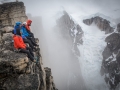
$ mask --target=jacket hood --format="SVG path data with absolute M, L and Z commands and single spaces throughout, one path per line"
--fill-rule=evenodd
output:
M 27 25 L 30 25 L 32 22 L 32 20 L 27 20 Z
M 14 26 L 19 26 L 23 23 L 19 22 L 16 22 L 16 25 Z

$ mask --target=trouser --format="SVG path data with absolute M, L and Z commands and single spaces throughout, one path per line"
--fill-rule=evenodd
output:
M 34 39 L 34 34 L 31 32 L 29 32 L 30 37 L 33 37 Z
M 33 41 L 35 42 L 34 34 L 30 31 L 27 30 L 28 34 L 29 32 L 29 37 L 32 37 Z
M 30 31 L 27 30 L 27 32 L 28 32 L 30 37 L 34 38 L 34 34 Z
M 34 46 L 38 46 L 37 45 L 35 42 L 34 38 L 30 37 L 25 37 L 30 40 Z
M 28 57 L 29 58 L 31 58 L 29 59 L 33 61 L 34 59 L 34 55 L 31 48 L 30 47 L 26 47 L 26 49 L 21 49 L 23 48 L 18 49 L 21 51 L 19 52 L 26 53 Z
M 35 49 L 31 41 L 28 39 L 23 38 L 24 43 L 28 43 L 32 49 L 32 50 Z

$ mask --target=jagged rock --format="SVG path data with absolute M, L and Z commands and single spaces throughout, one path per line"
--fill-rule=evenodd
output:
M 91 25 L 92 23 L 96 24 L 99 29 L 106 32 L 105 33 L 105 34 L 112 33 L 114 30 L 114 28 L 110 26 L 110 22 L 105 19 L 102 18 L 98 16 L 94 17 L 91 17 L 93 18 L 83 20 L 83 24 L 84 23 L 87 25 Z
M 48 90 L 46 81 L 47 82 L 51 81 L 51 83 L 49 83 L 50 88 L 48 89 L 51 90 L 57 90 L 54 83 L 52 76 L 50 77 L 52 78 L 47 79 L 45 70 L 43 66 L 42 59 L 40 52 L 40 49 L 38 45 L 36 52 L 35 50 L 34 55 L 36 58 L 37 56 L 37 63 L 33 63 L 27 56 L 27 54 L 23 53 L 21 53 L 17 50 L 14 49 L 13 44 L 12 34 L 11 31 L 13 30 L 12 26 L 18 21 L 26 21 L 27 17 L 25 13 L 25 8 L 23 2 L 11 2 L 9 3 L 5 3 L 1 5 L 0 6 L 0 90 L 37 90 Z M 36 43 L 39 43 L 39 39 L 35 37 Z M 7 13 L 7 17 L 6 15 Z
M 73 40 L 70 42 L 74 44 L 73 45 L 74 51 L 76 55 L 80 56 L 80 53 L 77 46 L 78 45 L 83 43 L 82 39 L 83 33 L 83 32 L 80 26 L 78 26 L 80 25 L 74 22 L 76 21 L 73 21 L 71 17 L 70 17 L 66 11 L 62 12 L 65 14 L 61 17 L 59 17 L 61 18 L 57 20 L 57 24 L 59 28 L 60 26 L 60 30 L 63 36 L 64 37 L 69 40 Z
M 6 90 L 39 90 L 40 84 L 40 79 L 38 74 L 26 74 L 28 75 L 23 75 L 12 77 L 7 79 L 7 81 L 5 81 L 4 86 L 5 88 L 6 86 Z
M 120 22 L 117 26 L 117 31 L 120 32 Z
M 7 3 L 1 4 L 0 7 L 0 28 L 4 28 L 6 26 L 12 26 L 13 27 L 15 23 L 15 22 L 20 21 L 22 22 L 27 20 L 27 17 L 25 13 L 25 7 L 23 2 L 9 2 Z
M 8 26 L 3 28 L 2 27 L 2 31 L 8 33 L 13 32 L 11 31 L 15 28 Z
M 105 75 L 105 79 L 106 83 L 110 86 L 110 90 L 115 90 L 118 85 L 119 85 L 120 79 L 119 80 L 120 76 L 120 51 L 119 53 L 120 47 L 120 35 L 117 33 L 112 33 L 112 34 L 107 37 L 106 37 L 105 41 L 107 42 L 107 45 L 102 54 L 103 56 L 103 60 L 101 68 L 101 75 Z
M 0 30 L 0 43 L 2 43 L 2 38 L 3 34 L 2 30 Z
M 111 45 L 111 50 L 116 50 L 117 48 L 117 51 L 120 47 L 120 35 L 118 33 L 114 33 L 112 34 L 107 37 L 106 37 L 105 41 Z M 109 47 L 110 47 L 110 46 L 109 45 Z
M 12 33 L 4 33 L 2 37 L 2 40 L 5 41 L 12 41 Z
M 51 69 L 47 67 L 44 68 L 46 73 L 46 78 L 47 90 L 55 90 L 59 90 L 57 89 L 56 88 L 53 82 L 53 77 L 51 75 Z
M 64 48 L 68 48 L 69 46 L 69 59 L 70 57 L 69 61 L 67 58 L 66 62 L 68 62 L 68 65 L 67 65 L 69 69 L 66 69 L 66 73 L 64 69 L 64 71 L 66 76 L 72 77 L 76 77 L 74 78 L 69 79 L 71 80 L 66 80 L 65 87 L 66 85 L 68 89 L 71 90 L 86 90 L 86 89 L 82 75 L 80 67 L 79 62 L 78 56 L 80 56 L 80 53 L 78 48 L 83 42 L 82 38 L 83 36 L 83 32 L 79 24 L 76 23 L 69 14 L 65 11 L 63 11 L 63 15 L 56 21 L 57 25 L 56 27 L 58 28 L 54 30 L 59 30 L 61 35 L 67 43 L 67 47 Z M 68 83 L 69 81 L 69 85 L 67 84 L 66 83 Z M 78 70 L 79 72 L 76 71 Z M 72 72 L 72 76 L 71 74 Z
M 87 19 L 83 20 L 83 24 L 84 23 L 87 25 L 91 25 L 93 23 L 93 19 L 95 18 L 90 18 L 92 19 Z
M 110 49 L 111 48 L 106 47 L 105 48 L 102 54 L 103 55 L 103 59 L 106 59 L 112 55 L 112 53 Z
M 4 67 L 3 69 L 4 65 L 6 67 L 5 70 L 11 68 L 9 67 L 14 68 L 15 72 L 19 72 L 26 68 L 27 67 L 28 59 L 26 56 L 26 55 L 18 53 L 13 52 L 9 50 L 8 50 L 1 52 L 0 58 L 1 56 L 0 65 L 1 65 L 0 68 L 3 68 L 2 70 L 4 70 Z M 4 72 L 2 73 L 6 73 L 8 72 Z M 8 73 L 10 72 L 9 70 Z

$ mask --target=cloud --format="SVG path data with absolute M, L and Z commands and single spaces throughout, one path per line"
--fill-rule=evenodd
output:
M 26 0 L 22 0 L 25 4 L 27 13 L 32 13 L 32 15 L 37 16 L 41 15 L 41 16 L 43 15 L 44 17 L 44 14 L 49 14 L 49 13 L 53 14 L 58 11 L 59 11 L 60 8 L 63 7 L 70 13 L 78 13 L 78 11 L 80 15 L 89 15 L 94 14 L 100 12 L 98 13 L 102 13 L 113 18 L 118 18 L 120 14 L 120 4 L 119 6 L 120 0 L 32 0 L 30 1 Z

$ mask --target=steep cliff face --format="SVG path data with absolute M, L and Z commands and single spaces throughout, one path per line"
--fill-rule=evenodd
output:
M 34 53 L 35 56 L 38 57 L 38 62 L 36 63 L 32 63 L 34 62 L 30 61 L 26 54 L 20 53 L 14 49 L 12 39 L 12 35 L 11 30 L 12 32 L 13 28 L 12 26 L 16 23 L 14 22 L 20 21 L 22 22 L 27 20 L 27 17 L 25 13 L 25 8 L 23 3 L 21 2 L 9 2 L 11 3 L 7 3 L 0 5 L 0 26 L 0 70 L 0 89 L 2 90 L 6 89 L 4 90 L 57 90 L 55 86 L 51 72 L 51 69 L 47 67 L 43 67 L 42 58 L 40 53 L 40 49 L 38 46 L 37 49 Z M 36 37 L 36 42 L 39 43 L 39 41 Z M 9 16 L 6 16 L 7 15 Z
M 68 63 L 69 73 L 68 71 L 67 76 L 71 77 L 68 82 L 70 82 L 66 85 L 68 85 L 69 90 L 86 90 L 86 89 L 83 78 L 81 72 L 79 61 L 78 56 L 80 56 L 80 53 L 78 49 L 78 46 L 82 44 L 83 42 L 82 40 L 83 32 L 79 24 L 76 23 L 69 15 L 66 11 L 64 11 L 62 16 L 56 21 L 58 29 L 61 33 L 60 33 L 64 39 L 65 39 L 68 44 L 67 44 L 69 48 L 70 55 L 70 59 L 65 61 L 69 62 Z
M 25 7 L 23 2 L 12 2 L 10 3 L 5 3 L 0 5 L 0 27 L 3 27 L 8 25 L 9 26 L 13 26 L 14 25 L 16 21 L 21 21 L 22 22 L 27 20 L 27 17 L 25 13 Z
M 104 50 L 102 54 L 103 54 L 103 60 L 101 68 L 101 75 L 104 75 L 105 77 L 105 81 L 108 85 L 110 89 L 111 90 L 116 90 L 116 88 L 119 88 L 120 78 L 119 80 L 120 76 L 120 51 L 119 53 L 120 47 L 120 34 L 118 33 L 112 33 L 112 34 L 107 37 L 106 36 L 105 42 L 106 40 L 107 45 Z
M 114 30 L 114 28 L 110 26 L 110 22 L 109 21 L 98 16 L 94 17 L 91 17 L 93 18 L 83 20 L 83 24 L 84 23 L 88 25 L 91 25 L 92 23 L 96 24 L 98 28 L 102 31 L 105 31 L 105 34 L 112 33 Z
M 79 27 L 79 23 L 78 25 L 75 21 L 73 21 L 72 17 L 71 17 L 67 14 L 68 13 L 64 11 L 63 13 L 65 14 L 61 17 L 59 17 L 61 18 L 57 20 L 57 24 L 59 28 L 60 26 L 60 30 L 64 38 L 69 40 L 70 45 L 74 46 L 72 47 L 74 52 L 75 52 L 76 56 L 80 56 L 80 53 L 77 46 L 78 45 L 82 44 L 84 42 L 82 40 L 83 32 L 80 26 Z
M 117 26 L 117 31 L 120 32 L 120 22 Z

